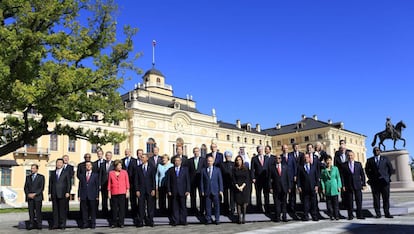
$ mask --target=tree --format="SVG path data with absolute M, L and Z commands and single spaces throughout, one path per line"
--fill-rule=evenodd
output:
M 8 115 L 0 125 L 0 157 L 28 144 L 34 144 L 39 137 L 53 133 L 67 135 L 73 139 L 78 138 L 88 139 L 92 143 L 105 144 L 111 142 L 122 142 L 126 137 L 122 134 L 104 131 L 100 129 L 85 129 L 59 123 L 63 119 L 75 122 L 92 121 L 99 115 L 98 121 L 109 123 L 125 119 L 126 115 L 121 98 L 117 90 L 123 83 L 126 68 L 138 71 L 132 63 L 135 58 L 129 60 L 129 54 L 132 50 L 132 36 L 136 33 L 136 29 L 124 26 L 125 41 L 116 42 L 116 23 L 114 19 L 117 9 L 114 0 L 1 0 L 0 5 L 0 111 Z

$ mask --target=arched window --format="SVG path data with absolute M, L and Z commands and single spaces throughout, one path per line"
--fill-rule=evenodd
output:
M 176 155 L 177 153 L 177 147 L 182 147 L 183 151 L 183 155 L 187 155 L 187 149 L 185 145 L 184 144 L 184 140 L 181 138 L 177 138 L 176 140 L 176 144 L 173 144 L 173 153 L 174 151 L 173 155 Z
M 146 152 L 150 154 L 151 155 L 153 154 L 153 150 L 156 145 L 156 143 L 154 139 L 153 138 L 149 138 L 147 141 L 146 146 Z
M 157 85 L 161 85 L 161 79 L 158 77 L 157 76 L 156 83 Z

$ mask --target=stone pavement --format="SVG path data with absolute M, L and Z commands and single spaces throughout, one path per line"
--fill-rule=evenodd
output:
M 59 232 L 70 233 L 132 233 L 136 232 L 149 233 L 203 233 L 207 232 L 228 233 L 236 233 L 240 232 L 249 233 L 274 233 L 278 232 L 291 233 L 355 233 L 363 232 L 366 233 L 414 233 L 414 191 L 402 191 L 400 192 L 392 192 L 391 197 L 391 213 L 396 216 L 393 220 L 384 218 L 376 219 L 368 216 L 374 212 L 368 205 L 372 207 L 371 194 L 368 193 L 364 194 L 364 213 L 369 217 L 364 220 L 354 220 L 350 221 L 343 219 L 336 221 L 332 221 L 325 219 L 318 222 L 306 222 L 289 220 L 289 223 L 277 223 L 271 222 L 269 218 L 262 214 L 248 214 L 246 218 L 247 223 L 243 225 L 239 225 L 231 222 L 227 217 L 221 216 L 221 225 L 208 225 L 200 224 L 198 219 L 192 215 L 188 219 L 189 225 L 172 227 L 168 225 L 168 219 L 164 217 L 159 217 L 155 218 L 156 227 L 149 227 L 137 228 L 132 225 L 132 219 L 126 219 L 126 227 L 122 229 L 118 228 L 112 229 L 107 227 L 107 221 L 103 219 L 98 219 L 97 228 L 93 230 L 89 229 L 78 229 L 74 220 L 68 220 L 67 226 L 67 230 L 59 230 Z M 57 232 L 47 230 L 47 221 L 44 221 L 44 227 L 42 231 L 35 230 L 27 231 L 24 228 L 25 222 L 28 218 L 28 213 L 15 213 L 11 214 L 0 214 L 0 233 L 14 233 L 19 232 L 40 233 Z M 319 208 L 323 211 L 324 203 L 319 203 Z M 342 210 L 341 214 L 345 216 L 347 211 Z M 322 212 L 320 213 L 325 217 L 328 217 Z

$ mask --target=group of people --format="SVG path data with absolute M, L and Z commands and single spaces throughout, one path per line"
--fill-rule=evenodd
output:
M 90 153 L 84 154 L 84 162 L 78 164 L 76 174 L 79 181 L 78 188 L 78 196 L 82 218 L 81 228 L 95 228 L 100 196 L 102 212 L 110 218 L 110 227 L 124 227 L 124 220 L 129 208 L 136 227 L 154 226 L 154 216 L 157 201 L 159 211 L 167 215 L 172 226 L 187 225 L 187 197 L 190 196 L 191 210 L 207 223 L 220 224 L 220 213 L 233 216 L 237 211 L 236 222 L 244 224 L 248 204 L 253 203 L 251 196 L 253 185 L 255 188 L 256 208 L 260 211 L 273 216 L 274 222 L 287 221 L 287 212 L 294 220 L 299 219 L 296 213 L 296 198 L 297 192 L 303 205 L 302 220 L 307 221 L 310 213 L 313 221 L 318 221 L 318 195 L 326 201 L 330 219 L 339 219 L 339 193 L 342 198 L 342 203 L 348 211 L 348 219 L 353 219 L 353 204 L 354 198 L 356 203 L 356 217 L 362 220 L 362 189 L 366 187 L 364 170 L 360 162 L 355 161 L 355 154 L 346 148 L 344 140 L 333 158 L 322 150 L 321 143 L 307 145 L 305 153 L 300 152 L 297 144 L 292 144 L 292 151 L 288 153 L 288 145 L 282 145 L 282 155 L 272 155 L 270 146 L 257 146 L 257 154 L 251 160 L 250 164 L 245 161 L 245 156 L 239 154 L 232 161 L 232 152 L 227 151 L 223 154 L 218 151 L 216 143 L 211 144 L 211 152 L 201 157 L 199 147 L 193 148 L 193 157 L 189 158 L 183 154 L 182 146 L 177 146 L 176 155 L 170 158 L 167 154 L 160 156 L 158 147 L 154 147 L 152 156 L 145 154 L 142 149 L 137 149 L 137 158 L 133 157 L 129 149 L 125 150 L 125 157 L 120 160 L 112 160 L 112 152 L 97 151 L 98 160 L 92 162 Z M 65 229 L 69 203 L 70 192 L 75 172 L 73 166 L 68 164 L 69 159 L 67 155 L 56 160 L 56 169 L 49 174 L 48 198 L 52 201 L 53 219 L 51 229 Z M 374 156 L 367 161 L 365 169 L 374 199 L 374 206 L 377 218 L 381 217 L 379 198 L 382 194 L 385 217 L 392 218 L 389 212 L 389 189 L 390 177 L 393 172 L 392 166 L 387 158 L 380 156 L 380 148 L 374 147 Z M 29 208 L 30 224 L 27 229 L 41 228 L 42 216 L 41 212 L 45 180 L 44 176 L 38 173 L 38 165 L 32 164 L 31 174 L 26 177 L 25 190 Z M 273 198 L 273 206 L 270 205 L 270 193 Z M 262 204 L 262 192 L 265 200 Z M 111 213 L 109 213 L 108 202 L 109 201 Z

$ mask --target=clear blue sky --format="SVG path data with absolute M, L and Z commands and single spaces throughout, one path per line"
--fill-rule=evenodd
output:
M 240 0 L 236 1 L 211 0 L 191 1 L 167 1 L 163 0 L 139 1 L 119 0 L 118 26 L 127 24 L 140 29 L 134 40 L 135 52 L 142 52 L 143 56 L 135 64 L 145 71 L 151 68 L 153 39 L 157 40 L 156 53 L 156 68 L 162 71 L 166 77 L 166 83 L 173 85 L 174 95 L 181 97 L 191 94 L 201 112 L 209 114 L 214 107 L 219 120 L 234 123 L 238 118 L 243 123 L 261 124 L 262 128 L 272 128 L 278 123 L 287 124 L 299 121 L 303 113 L 307 116 L 318 115 L 319 120 L 326 121 L 330 119 L 344 122 L 346 129 L 367 135 L 367 155 L 371 156 L 373 135 L 385 128 L 385 118 L 390 116 L 394 124 L 403 119 L 407 126 L 402 136 L 407 140 L 406 149 L 414 154 L 414 84 L 414 0 L 370 1 L 351 0 L 343 1 L 307 1 Z M 141 75 L 134 75 L 132 80 L 126 81 L 122 93 L 132 89 L 135 83 L 142 82 Z M 392 149 L 392 141 L 387 140 L 387 149 Z M 400 140 L 396 146 L 403 147 Z

